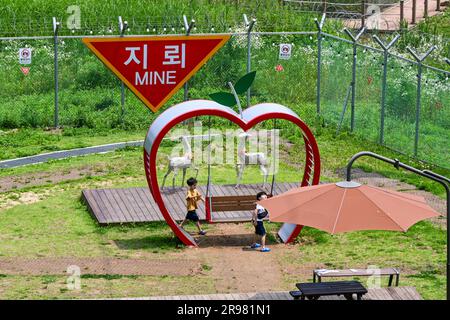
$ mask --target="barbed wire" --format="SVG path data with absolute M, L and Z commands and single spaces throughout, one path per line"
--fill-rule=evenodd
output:
M 0 21 L 0 36 L 38 36 L 53 35 L 53 27 L 51 19 L 41 19 L 35 20 L 28 19 L 21 21 L 17 21 L 10 23 L 4 21 Z M 132 17 L 125 19 L 128 25 L 127 32 L 152 33 L 162 33 L 185 32 L 184 24 L 180 18 L 170 19 L 145 19 Z M 83 20 L 79 28 L 68 28 L 63 21 L 60 25 L 59 34 L 91 34 L 104 33 L 106 34 L 117 33 L 119 29 L 117 17 L 113 19 Z M 236 20 L 223 20 L 217 19 L 197 18 L 193 33 L 198 32 L 231 32 L 244 27 L 244 21 Z M 255 29 L 266 31 L 279 30 L 284 27 L 275 21 L 259 21 Z M 306 29 L 314 30 L 314 23 L 312 18 L 311 21 L 296 24 L 297 26 Z
M 348 3 L 344 2 L 341 3 L 339 2 L 310 1 L 294 0 L 283 0 L 284 3 L 289 3 L 310 4 L 317 4 L 329 6 L 330 5 L 351 6 L 361 6 L 361 2 Z M 385 4 L 381 4 L 376 2 L 365 2 L 366 5 L 374 5 L 391 6 L 396 5 L 400 2 L 399 1 L 397 2 L 389 3 Z
M 138 34 L 143 35 L 185 34 L 185 27 L 181 16 L 165 16 L 163 17 L 127 17 L 128 27 L 125 31 L 126 35 Z M 53 36 L 53 32 L 52 19 L 44 17 L 40 18 L 36 18 L 16 19 L 12 21 L 0 20 L 0 36 L 3 41 L 9 37 L 22 38 L 24 39 L 36 36 Z M 79 29 L 69 29 L 62 18 L 56 19 L 61 22 L 60 36 L 92 36 L 96 35 L 107 36 L 119 35 L 118 17 L 99 17 L 95 19 L 83 19 Z M 193 17 L 196 21 L 194 29 L 192 30 L 192 34 L 209 33 L 219 33 L 236 34 L 245 31 L 244 21 L 235 17 L 229 17 L 226 19 L 220 16 L 213 17 L 206 15 L 198 17 Z M 258 20 L 254 30 L 260 32 L 281 31 L 285 28 L 276 21 L 262 21 Z M 303 30 L 307 32 L 318 32 L 314 24 L 313 16 L 317 16 L 317 11 L 309 20 L 303 19 L 299 24 L 292 26 L 296 29 Z M 437 34 L 422 31 L 417 30 L 403 30 L 400 32 L 412 35 L 423 35 L 429 37 L 439 37 L 440 41 L 448 43 L 450 39 Z M 357 19 L 361 17 L 356 12 L 353 18 Z M 338 11 L 336 15 L 341 14 Z

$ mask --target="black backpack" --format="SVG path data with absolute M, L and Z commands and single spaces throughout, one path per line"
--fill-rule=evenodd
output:
M 267 209 L 264 209 L 264 211 L 260 210 L 258 210 L 257 217 L 259 219 L 264 219 L 268 214 L 268 213 Z

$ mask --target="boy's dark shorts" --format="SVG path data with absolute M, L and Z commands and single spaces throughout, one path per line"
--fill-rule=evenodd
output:
M 193 211 L 188 211 L 186 215 L 186 219 L 190 220 L 194 222 L 200 221 L 199 220 L 199 218 L 195 210 L 191 210 Z
M 262 236 L 264 236 L 266 233 L 265 227 L 264 226 L 263 221 L 257 221 L 257 225 L 255 227 L 255 234 Z

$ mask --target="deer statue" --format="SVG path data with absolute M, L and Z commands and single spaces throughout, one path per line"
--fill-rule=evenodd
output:
M 239 186 L 241 181 L 243 172 L 246 165 L 259 165 L 261 171 L 264 177 L 263 184 L 265 186 L 267 181 L 268 171 L 268 162 L 265 154 L 261 152 L 257 152 L 251 153 L 246 152 L 246 143 L 247 139 L 250 135 L 245 132 L 238 134 L 239 141 L 238 144 L 238 162 L 236 165 L 237 179 L 237 183 L 235 187 Z
M 164 188 L 167 176 L 173 171 L 172 187 L 175 188 L 175 182 L 179 169 L 183 169 L 183 176 L 181 186 L 183 186 L 186 175 L 187 168 L 193 168 L 196 172 L 196 178 L 198 175 L 199 169 L 193 164 L 192 159 L 192 151 L 190 143 L 187 136 L 183 136 L 179 138 L 182 142 L 184 155 L 180 157 L 175 157 L 169 158 L 169 162 L 168 169 L 163 179 L 162 188 Z

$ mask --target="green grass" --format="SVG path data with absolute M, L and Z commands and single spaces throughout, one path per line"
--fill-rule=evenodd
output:
M 430 34 L 436 34 L 442 36 L 448 40 L 450 37 L 450 20 L 449 16 L 450 12 L 449 12 L 448 7 L 442 14 L 433 16 L 434 17 L 429 17 L 423 21 L 420 22 L 417 27 L 421 31 Z
M 415 160 L 407 156 L 400 155 L 373 142 L 367 141 L 359 136 L 344 132 L 336 136 L 334 128 L 325 125 L 313 115 L 314 105 L 306 105 L 296 110 L 299 114 L 313 130 L 317 140 L 321 156 L 322 180 L 333 180 L 336 171 L 344 168 L 353 154 L 365 150 L 376 152 L 391 158 L 397 158 L 401 161 L 418 168 L 434 170 L 438 173 L 448 176 L 449 170 L 428 165 Z M 142 153 L 140 148 L 132 148 L 108 154 L 93 155 L 53 161 L 37 165 L 1 170 L 0 176 L 22 175 L 31 173 L 60 171 L 62 172 L 89 167 L 94 171 L 100 171 L 107 176 L 120 177 L 132 177 L 144 182 Z M 370 158 L 363 157 L 353 165 L 370 172 L 377 172 L 391 178 L 397 179 L 414 185 L 421 189 L 432 192 L 443 197 L 445 192 L 440 185 L 405 171 L 397 170 L 392 166 Z M 290 139 L 295 145 L 289 152 L 293 159 L 291 163 L 303 163 L 303 155 L 298 160 L 298 156 L 304 154 L 303 145 L 296 135 L 292 135 L 292 131 L 287 127 L 281 129 L 281 134 L 286 139 Z M 233 175 L 224 174 L 231 169 L 231 165 L 224 166 L 213 166 L 212 178 L 214 183 L 234 183 Z M 290 169 L 282 163 L 279 178 L 291 181 L 300 179 L 300 171 L 290 178 Z M 145 134 L 122 132 L 117 135 L 119 140 L 126 140 L 143 139 Z M 255 167 L 244 172 L 244 181 L 249 181 L 255 177 L 255 182 L 260 182 L 261 177 Z M 163 175 L 166 169 L 167 157 L 160 154 L 159 177 Z M 206 183 L 206 168 L 203 164 L 200 169 L 199 179 L 201 183 Z M 84 140 L 85 134 L 81 133 L 79 138 L 74 140 Z M 100 180 L 105 178 L 95 177 L 88 177 L 87 179 Z M 62 144 L 66 143 L 64 134 L 61 138 Z M 23 143 L 28 144 L 25 136 Z M 14 152 L 14 148 L 10 148 L 11 152 Z M 108 142 L 107 138 L 102 142 Z M 17 145 L 21 142 L 16 140 Z M 168 185 L 172 184 L 168 181 Z
M 402 36 L 400 40 L 395 46 L 397 49 L 405 50 L 407 46 L 418 48 L 422 49 L 418 52 L 426 52 L 432 45 L 436 45 L 439 55 L 444 57 L 449 55 L 450 49 L 450 11 L 447 6 L 442 13 L 425 19 L 421 21 L 414 27 L 410 30 L 400 32 Z M 442 59 L 436 59 L 436 54 L 431 54 L 430 58 L 427 58 L 426 63 L 441 68 L 448 68 L 442 63 Z
M 24 128 L 22 129 L 7 131 L 0 135 L 0 147 L 3 151 L 0 155 L 0 160 L 16 158 L 45 153 L 61 150 L 65 150 L 112 143 L 118 142 L 142 140 L 145 135 L 145 130 L 136 130 L 124 131 L 119 129 L 99 130 L 84 128 L 66 128 L 61 131 L 46 131 L 39 129 L 32 129 Z
M 94 257 L 98 256 L 125 257 L 137 249 L 143 252 L 155 253 L 174 250 L 178 244 L 168 226 L 164 223 L 152 223 L 121 226 L 99 227 L 87 213 L 85 205 L 79 201 L 81 189 L 73 189 L 68 191 L 58 191 L 59 196 L 53 196 L 37 203 L 26 205 L 19 205 L 2 212 L 2 219 L 0 223 L 0 231 L 2 229 L 0 251 L 2 257 Z M 113 241 L 126 249 L 120 250 L 109 241 Z
M 0 257 L 84 257 L 153 258 L 184 250 L 165 223 L 151 223 L 122 226 L 99 227 L 93 220 L 79 199 L 82 188 L 115 187 L 145 186 L 146 182 L 143 174 L 140 148 L 132 148 L 107 154 L 88 156 L 2 171 L 2 175 L 22 175 L 30 172 L 67 170 L 92 164 L 99 165 L 108 164 L 105 175 L 98 177 L 86 177 L 53 185 L 27 188 L 23 190 L 41 193 L 49 192 L 41 201 L 27 205 L 20 205 L 1 211 L 0 230 Z M 444 297 L 445 231 L 426 221 L 413 226 L 407 233 L 383 232 L 356 232 L 334 236 L 306 227 L 299 239 L 298 249 L 290 256 L 282 257 L 280 263 L 286 266 L 306 265 L 325 266 L 331 268 L 354 267 L 375 264 L 381 267 L 397 266 L 405 272 L 401 279 L 401 285 L 415 286 L 425 299 L 440 299 Z M 202 263 L 203 274 L 192 281 L 192 277 L 124 277 L 116 275 L 95 276 L 87 275 L 82 278 L 83 290 L 78 292 L 66 289 L 64 277 L 33 276 L 2 276 L 0 282 L 5 289 L 0 295 L 3 298 L 88 298 L 150 295 L 145 290 L 149 285 L 158 287 L 150 294 L 189 294 L 200 290 L 214 294 L 214 281 L 209 274 L 211 265 L 206 261 Z M 334 130 L 314 126 L 322 156 L 322 165 L 325 170 L 322 180 L 336 180 L 333 171 L 344 166 L 351 154 L 364 148 L 390 156 L 390 152 L 378 146 L 348 135 L 333 136 Z M 409 176 L 386 165 L 362 158 L 356 164 L 368 170 L 380 171 L 390 176 Z M 213 172 L 213 183 L 233 183 L 234 170 L 228 167 L 217 168 Z M 285 164 L 281 168 L 277 181 L 292 181 L 301 174 L 294 168 Z M 244 178 L 245 183 L 259 182 L 261 178 L 254 167 Z M 288 290 L 293 281 L 299 281 L 299 277 L 285 274 L 284 287 Z M 299 146 L 295 146 L 289 158 L 294 162 L 298 160 L 296 156 Z M 205 167 L 201 167 L 199 178 L 201 183 L 205 182 Z M 272 223 L 267 225 L 269 232 L 274 233 L 279 224 Z M 431 184 L 429 188 L 436 193 L 442 195 L 438 187 Z M 420 178 L 410 176 L 408 182 L 421 182 Z M 20 196 L 23 191 L 13 191 L 5 194 Z M 271 233 L 268 241 L 277 241 Z M 168 290 L 171 282 L 179 284 Z M 194 231 L 194 227 L 191 223 L 187 229 Z M 165 171 L 160 168 L 159 178 Z M 161 152 L 168 151 L 167 147 L 163 147 Z
M 384 126 L 384 144 L 388 147 L 409 155 L 414 155 L 415 124 L 417 81 L 417 67 L 395 59 L 390 59 L 388 63 Z M 419 138 L 417 158 L 427 162 L 436 164 L 441 167 L 450 168 L 449 147 L 447 142 L 450 137 L 448 120 L 450 116 L 448 105 L 450 100 L 448 79 L 442 74 L 424 70 L 419 123 Z M 357 63 L 354 131 L 358 136 L 371 141 L 378 142 L 380 134 L 382 57 L 381 55 L 357 50 L 358 57 L 363 56 Z M 321 112 L 326 123 L 336 126 L 340 123 L 347 90 L 351 81 L 351 46 L 342 44 L 333 40 L 329 39 L 324 42 L 324 66 L 322 70 Z M 351 100 L 349 100 L 346 111 L 343 118 L 341 132 L 348 132 L 350 128 Z M 335 52 L 340 53 L 336 58 Z
M 5 71 L 0 79 L 0 145 L 3 149 L 0 159 L 5 159 L 62 149 L 102 143 L 108 140 L 105 135 L 111 136 L 111 142 L 135 136 L 122 131 L 144 132 L 159 113 L 153 114 L 132 94 L 126 89 L 126 102 L 123 120 L 121 114 L 119 82 L 105 66 L 77 39 L 65 39 L 60 45 L 61 55 L 59 80 L 60 90 L 60 123 L 64 128 L 61 135 L 25 130 L 12 134 L 4 134 L 11 128 L 44 128 L 53 126 L 54 78 L 50 67 L 54 61 L 50 42 L 46 40 L 9 41 L 6 46 L 0 48 L 0 65 Z M 274 101 L 288 105 L 299 112 L 305 104 L 313 104 L 315 100 L 316 72 L 316 38 L 303 35 L 273 36 L 253 37 L 252 54 L 252 68 L 258 72 L 252 91 L 252 103 Z M 448 134 L 448 82 L 443 74 L 427 71 L 424 75 L 420 133 L 421 138 L 418 155 L 420 159 L 448 168 L 447 146 Z M 405 63 L 392 58 L 389 62 L 387 100 L 386 145 L 405 153 L 412 155 L 414 116 L 416 70 Z M 351 68 L 351 45 L 325 38 L 323 45 L 322 92 L 322 111 L 327 123 L 336 124 L 342 109 L 346 90 L 350 82 Z M 356 111 L 356 127 L 358 134 L 374 142 L 378 138 L 381 67 L 381 55 L 358 50 L 358 61 Z M 225 81 L 236 81 L 246 71 L 246 43 L 243 37 L 233 37 L 190 81 L 190 98 L 207 98 L 210 93 L 225 89 Z M 16 66 L 17 49 L 26 45 L 32 47 L 35 53 L 32 71 L 25 79 Z M 125 7 L 122 16 L 135 9 L 134 4 L 123 1 L 103 4 L 95 11 L 97 16 L 107 16 Z M 42 15 L 54 15 L 69 4 L 61 0 L 52 7 L 44 6 L 38 1 L 29 5 Z M 212 3 L 198 0 L 191 7 L 203 12 L 211 12 L 211 16 L 217 15 L 221 6 L 228 6 L 220 1 Z M 294 43 L 293 59 L 280 62 L 277 53 L 279 41 Z M 20 1 L 4 7 L 0 17 L 20 16 Z M 165 6 L 150 6 L 144 10 L 178 10 L 183 8 L 184 4 L 168 0 Z M 271 12 L 260 2 L 243 2 L 257 12 Z M 183 100 L 183 94 L 180 90 L 166 105 L 163 109 Z M 438 25 L 448 23 L 448 13 L 428 22 Z M 228 4 L 230 17 L 243 8 Z M 277 18 L 282 23 L 289 21 L 290 13 Z M 336 32 L 340 28 L 328 22 L 329 32 Z M 428 43 L 417 42 L 418 50 L 429 47 Z M 274 71 L 275 66 L 280 63 L 285 67 L 283 72 Z M 440 56 L 447 56 L 446 48 L 438 46 Z M 89 6 L 83 0 L 80 4 L 83 13 Z M 348 129 L 349 119 L 347 111 L 343 127 Z M 408 44 L 407 40 L 398 47 L 400 52 Z M 90 9 L 100 5 L 96 2 L 89 2 Z M 301 21 L 313 21 L 311 16 L 302 17 Z M 84 15 L 84 19 L 89 19 L 90 11 Z M 272 26 L 260 23 L 272 31 Z M 441 62 L 440 68 L 449 68 Z M 139 11 L 142 17 L 147 13 Z
M 0 87 L 0 160 L 59 150 L 123 141 L 143 139 L 147 128 L 158 114 L 151 114 L 127 89 L 124 122 L 121 122 L 119 81 L 76 40 L 68 40 L 60 44 L 60 116 L 63 129 L 59 132 L 45 131 L 53 122 L 53 85 L 51 40 L 12 41 L 0 48 L 0 65 L 3 71 Z M 18 201 L 25 192 L 34 192 L 42 198 L 39 202 L 0 210 L 0 257 L 85 257 L 154 258 L 184 250 L 165 223 L 150 223 L 122 226 L 98 227 L 80 201 L 81 190 L 85 188 L 125 187 L 146 186 L 141 148 L 128 148 L 107 154 L 91 155 L 17 168 L 0 170 L 0 178 L 34 175 L 43 172 L 51 174 L 89 168 L 93 173 L 73 180 L 28 187 L 0 194 L 0 206 L 7 201 Z M 379 58 L 358 52 L 356 135 L 348 132 L 349 112 L 345 117 L 344 129 L 336 136 L 336 126 L 349 80 L 350 47 L 324 40 L 324 54 L 322 108 L 324 118 L 315 116 L 315 38 L 307 36 L 266 37 L 254 41 L 252 66 L 258 73 L 252 92 L 252 103 L 273 101 L 285 104 L 298 113 L 313 130 L 320 148 L 323 182 L 340 180 L 336 173 L 344 168 L 352 155 L 363 150 L 373 151 L 423 169 L 430 169 L 447 176 L 450 170 L 429 165 L 377 145 L 380 65 Z M 334 236 L 306 227 L 299 239 L 298 248 L 279 262 L 284 266 L 323 265 L 329 268 L 354 267 L 374 264 L 384 267 L 396 266 L 402 269 L 401 285 L 415 286 L 425 299 L 443 299 L 445 291 L 445 231 L 427 222 L 421 222 L 405 233 L 383 232 L 356 232 Z M 96 24 L 116 26 L 116 17 L 120 15 L 129 20 L 133 33 L 145 29 L 148 16 L 152 26 L 177 25 L 170 17 L 179 17 L 184 13 L 197 20 L 198 32 L 207 31 L 214 25 L 217 31 L 238 28 L 244 12 L 258 18 L 257 30 L 314 30 L 313 15 L 300 16 L 285 9 L 271 10 L 267 5 L 278 6 L 276 1 L 252 1 L 240 6 L 219 1 L 197 0 L 189 4 L 178 1 L 152 2 L 143 7 L 131 1 L 120 0 L 114 2 L 80 1 L 84 33 Z M 149 295 L 149 287 L 152 295 L 210 293 L 215 292 L 212 266 L 205 260 L 202 264 L 203 275 L 193 277 L 160 277 L 105 275 L 83 275 L 81 292 L 68 290 L 63 276 L 20 276 L 0 275 L 0 297 L 8 299 L 41 298 L 89 298 Z M 429 73 L 423 76 L 431 81 L 424 88 L 419 156 L 448 167 L 446 154 L 448 130 L 448 83 L 442 75 Z M 415 102 L 415 71 L 399 63 L 390 64 L 388 98 L 390 121 L 387 130 L 387 145 L 411 153 L 411 107 Z M 190 82 L 190 98 L 207 98 L 210 93 L 225 89 L 224 81 L 234 81 L 245 73 L 245 43 L 237 39 L 228 43 Z M 50 16 L 66 19 L 67 0 L 27 2 L 25 11 L 23 0 L 13 2 L 4 1 L 0 7 L 1 29 L 8 34 L 31 34 L 24 23 L 30 13 L 47 21 L 42 33 L 50 32 Z M 370 158 L 361 158 L 353 166 L 409 183 L 444 198 L 444 191 L 440 185 Z M 299 181 L 302 173 L 293 164 L 302 164 L 304 151 L 300 136 L 290 125 L 281 124 L 283 139 L 295 143 L 291 149 L 283 147 L 286 162 L 281 165 L 276 181 Z M 17 68 L 17 48 L 28 45 L 35 49 L 31 74 L 25 79 Z M 448 13 L 442 16 L 428 19 L 419 25 L 421 32 L 448 34 Z M 282 62 L 285 72 L 274 72 L 279 41 L 295 43 L 293 59 Z M 231 165 L 213 166 L 212 181 L 217 184 L 235 183 L 235 173 Z M 415 45 L 419 51 L 425 51 L 433 41 L 441 41 L 409 32 L 398 46 Z M 244 183 L 258 183 L 263 179 L 256 168 L 249 168 L 244 174 Z M 160 152 L 158 178 L 164 174 L 169 146 L 163 146 Z M 286 291 L 300 278 L 285 274 Z M 277 241 L 273 235 L 279 224 L 268 224 L 269 241 Z M 342 25 L 326 23 L 327 32 L 337 34 Z M 206 183 L 206 165 L 201 165 L 199 176 L 200 184 Z M 166 107 L 182 100 L 181 90 L 167 103 Z M 225 122 L 214 118 L 213 128 L 231 127 Z M 435 66 L 448 68 L 433 57 Z M 446 43 L 438 47 L 446 56 Z M 10 28 L 14 15 L 17 28 Z M 95 33 L 106 31 L 93 28 Z M 191 223 L 187 230 L 195 230 Z
M 196 276 L 140 276 L 136 277 L 132 276 L 117 276 L 113 275 L 101 276 L 85 275 L 81 277 L 81 290 L 71 290 L 67 288 L 67 277 L 63 276 L 58 276 L 52 277 L 52 282 L 48 282 L 48 276 L 10 276 L 0 277 L 0 296 L 4 299 L 87 299 L 110 298 L 141 297 L 147 297 L 150 295 L 174 295 L 197 294 L 200 292 L 215 292 L 212 278 L 206 275 Z
M 72 147 L 102 143 L 107 140 L 94 137 L 111 135 L 111 141 L 124 138 L 123 131 L 144 132 L 159 113 L 153 114 L 132 94 L 126 89 L 125 115 L 121 120 L 119 81 L 77 40 L 67 40 L 62 48 L 66 55 L 60 65 L 60 123 L 64 128 L 62 135 L 23 130 L 11 135 L 0 131 L 0 146 L 4 148 L 0 159 L 33 154 Z M 316 71 L 315 66 L 315 38 L 302 35 L 284 36 L 283 41 L 294 43 L 295 49 L 292 60 L 280 62 L 277 55 L 279 36 L 254 37 L 252 68 L 258 72 L 253 88 L 251 104 L 272 101 L 285 104 L 301 114 L 303 109 L 314 112 L 309 106 L 315 102 Z M 0 86 L 0 129 L 6 132 L 14 128 L 44 128 L 53 126 L 53 79 L 47 66 L 52 63 L 52 51 L 42 49 L 43 42 L 28 43 L 38 50 L 33 72 L 26 79 L 15 67 L 16 51 L 24 42 L 13 42 L 0 53 L 0 63 L 5 69 Z M 448 118 L 449 85 L 444 75 L 436 72 L 426 71 L 424 77 L 420 129 L 419 158 L 449 169 L 447 146 Z M 405 63 L 390 58 L 389 64 L 386 115 L 386 145 L 411 155 L 414 137 L 414 115 L 416 70 Z M 323 49 L 322 88 L 322 113 L 326 123 L 334 125 L 338 122 L 351 74 L 351 46 L 326 38 Z M 358 50 L 358 65 L 356 107 L 356 128 L 359 135 L 374 142 L 378 139 L 381 67 L 380 55 Z M 189 82 L 190 99 L 206 98 L 213 92 L 224 89 L 224 81 L 236 81 L 246 70 L 245 60 L 246 44 L 237 36 L 228 42 Z M 183 92 L 179 91 L 161 111 L 183 100 Z M 342 124 L 345 131 L 349 125 L 349 109 Z M 275 72 L 274 67 L 281 62 L 284 68 L 284 72 Z M 305 121 L 314 121 L 312 114 L 306 114 Z
M 68 255 L 77 257 L 88 256 L 115 256 L 119 252 L 106 240 L 111 239 L 122 244 L 130 249 L 141 250 L 148 252 L 162 252 L 173 249 L 178 243 L 165 223 L 153 223 L 122 226 L 99 227 L 86 212 L 86 206 L 79 201 L 82 188 L 92 187 L 101 183 L 111 181 L 115 188 L 121 187 L 146 186 L 141 160 L 142 152 L 137 147 L 108 154 L 81 157 L 34 166 L 11 169 L 2 172 L 3 176 L 16 175 L 39 171 L 54 171 L 73 169 L 93 162 L 98 166 L 110 164 L 105 170 L 104 175 L 97 177 L 86 177 L 53 185 L 26 188 L 20 191 L 12 191 L 6 194 L 11 198 L 17 199 L 22 191 L 32 191 L 42 195 L 46 199 L 36 203 L 25 205 L 19 205 L 3 211 L 0 223 L 0 230 L 5 230 L 0 236 L 0 251 L 2 256 L 58 256 L 62 257 Z M 215 168 L 212 180 L 214 184 L 235 183 L 233 166 Z M 282 181 L 291 181 L 300 180 L 299 172 L 288 166 L 283 165 L 280 169 L 280 173 L 278 177 Z M 261 183 L 262 179 L 257 168 L 250 168 L 244 173 L 243 183 Z M 200 166 L 199 183 L 206 184 L 206 166 Z M 158 170 L 160 182 L 166 166 L 162 165 L 163 170 Z M 58 196 L 44 196 L 45 190 L 49 190 L 50 195 L 57 192 Z M 24 242 L 23 235 L 29 235 Z M 176 184 L 180 184 L 181 174 Z M 194 226 L 190 225 L 188 230 Z
M 146 29 L 157 28 L 158 33 L 162 32 L 163 27 L 167 27 L 167 32 L 171 34 L 173 26 L 178 32 L 185 33 L 181 30 L 182 24 L 182 15 L 186 14 L 189 19 L 196 19 L 197 31 L 210 31 L 213 26 L 216 31 L 227 31 L 229 26 L 233 27 L 243 23 L 242 14 L 246 13 L 250 17 L 256 16 L 261 24 L 261 28 L 270 30 L 306 26 L 314 29 L 314 23 L 298 17 L 298 13 L 280 5 L 279 1 L 266 0 L 248 1 L 194 0 L 185 2 L 173 0 L 149 0 L 144 7 L 137 1 L 120 0 L 116 1 L 96 1 L 80 0 L 76 4 L 81 9 L 81 30 L 76 30 L 75 34 L 87 34 L 92 30 L 94 34 L 107 34 L 110 28 L 113 34 L 117 34 L 117 17 L 122 16 L 124 21 L 128 21 L 131 32 L 138 32 L 147 33 Z M 1 26 L 11 28 L 2 32 L 3 35 L 20 34 L 34 35 L 39 34 L 51 34 L 51 17 L 56 16 L 61 23 L 61 34 L 71 34 L 65 23 L 70 15 L 67 11 L 68 6 L 75 4 L 67 0 L 54 0 L 50 1 L 36 0 L 32 2 L 2 0 L 0 14 L 3 19 Z M 23 12 L 25 7 L 38 18 L 32 18 Z M 30 28 L 30 21 L 36 28 Z

